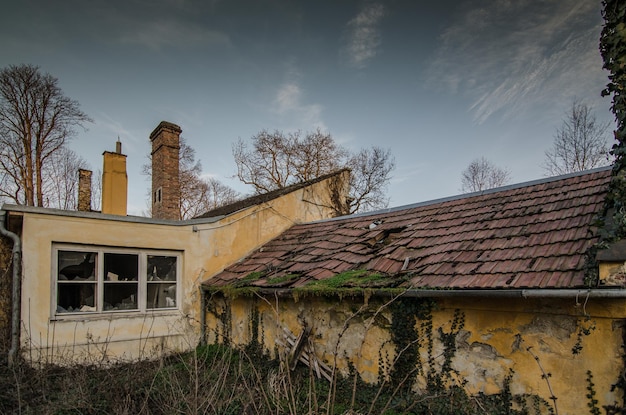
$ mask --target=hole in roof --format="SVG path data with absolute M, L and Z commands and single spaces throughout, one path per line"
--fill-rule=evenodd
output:
M 396 234 L 401 232 L 408 227 L 405 226 L 404 227 L 392 228 L 383 230 L 367 241 L 367 244 L 372 247 L 376 247 L 380 248 L 387 245 L 392 242 L 395 238 Z

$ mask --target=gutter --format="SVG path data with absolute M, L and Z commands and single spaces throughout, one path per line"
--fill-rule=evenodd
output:
M 363 289 L 362 292 L 370 292 L 372 296 L 385 297 L 424 298 L 521 298 L 569 298 L 573 299 L 592 298 L 605 298 L 626 299 L 626 289 L 622 288 L 582 288 L 578 289 L 463 289 L 408 289 L 404 292 L 398 291 L 402 289 L 386 290 L 371 290 Z M 269 294 L 281 297 L 291 297 L 295 290 L 287 288 L 273 288 L 250 287 L 255 288 L 255 292 L 259 294 Z M 201 290 L 202 292 L 215 290 L 219 292 L 219 288 L 202 285 Z M 307 294 L 307 290 L 297 291 L 303 295 Z M 341 294 L 341 289 L 338 289 L 336 294 Z
M 569 298 L 573 299 L 584 298 L 609 298 L 626 299 L 626 289 L 518 289 L 488 290 L 474 290 L 409 290 L 401 296 L 406 297 L 415 297 L 419 298 L 428 297 L 434 298 L 447 297 L 505 298 Z
M 18 235 L 6 229 L 5 225 L 6 215 L 6 211 L 0 209 L 0 234 L 7 237 L 11 238 L 13 242 L 12 257 L 13 270 L 12 277 L 12 301 L 11 340 L 11 344 L 8 355 L 8 362 L 10 368 L 16 363 L 19 348 L 21 313 L 21 282 L 22 260 L 22 246 L 21 241 Z

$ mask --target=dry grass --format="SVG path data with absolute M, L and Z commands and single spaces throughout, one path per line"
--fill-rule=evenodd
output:
M 197 348 L 194 352 L 173 355 L 154 360 L 108 365 L 79 365 L 67 366 L 43 365 L 37 369 L 22 363 L 11 370 L 4 362 L 0 362 L 0 414 L 220 414 L 224 415 L 255 414 L 261 415 L 298 414 L 322 414 L 331 415 L 378 413 L 392 414 L 495 414 L 524 413 L 502 406 L 503 397 L 470 397 L 462 389 L 453 388 L 420 395 L 411 392 L 401 395 L 389 390 L 381 391 L 378 385 L 366 385 L 353 373 L 346 378 L 337 378 L 332 386 L 325 380 L 317 380 L 308 368 L 300 366 L 294 371 L 287 370 L 284 365 L 251 348 L 238 350 L 218 345 Z M 388 402 L 393 395 L 393 405 Z

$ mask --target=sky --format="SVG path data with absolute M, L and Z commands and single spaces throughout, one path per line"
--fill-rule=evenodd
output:
M 65 95 L 77 101 L 94 122 L 79 130 L 69 146 L 95 171 L 102 170 L 102 152 L 114 150 L 118 136 L 126 155 L 129 183 L 129 215 L 146 211 L 149 182 L 140 170 L 150 151 L 149 133 L 163 120 L 180 125 L 187 143 L 193 147 L 207 177 L 213 177 L 245 195 L 253 190 L 238 181 L 231 145 L 239 139 L 248 140 L 261 130 L 310 131 L 320 128 L 353 152 L 374 146 L 389 148 L 397 163 L 388 188 L 390 208 L 460 194 L 462 172 L 474 159 L 482 157 L 511 172 L 512 184 L 546 177 L 542 162 L 572 102 L 577 99 L 593 107 L 598 120 L 615 126 L 609 99 L 599 96 L 608 79 L 598 48 L 602 22 L 600 0 L 344 0 L 340 1 L 236 0 L 21 0 L 5 5 L 0 16 L 0 68 L 29 63 L 56 77 Z

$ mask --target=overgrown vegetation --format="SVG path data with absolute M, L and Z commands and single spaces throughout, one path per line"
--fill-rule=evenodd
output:
M 374 292 L 389 296 L 395 296 L 407 290 L 399 286 L 407 280 L 407 276 L 394 276 L 360 269 L 346 271 L 325 279 L 313 280 L 302 286 L 291 288 L 291 295 L 296 298 L 312 295 L 343 298 L 360 296 L 367 297 L 371 296 Z M 299 278 L 300 274 L 290 274 L 268 277 L 267 271 L 257 271 L 250 273 L 244 277 L 227 285 L 212 287 L 204 287 L 207 292 L 215 294 L 220 293 L 230 298 L 253 296 L 263 290 L 279 289 Z M 262 280 L 264 284 L 257 284 Z
M 159 360 L 109 366 L 78 366 L 62 367 L 50 365 L 37 369 L 21 364 L 12 372 L 4 363 L 0 367 L 0 413 L 43 414 L 296 414 L 517 414 L 534 413 L 531 408 L 513 410 L 510 392 L 505 389 L 501 394 L 490 396 L 470 396 L 460 387 L 453 387 L 434 394 L 401 394 L 390 401 L 391 388 L 380 394 L 378 386 L 358 381 L 358 392 L 353 400 L 353 382 L 349 376 L 338 378 L 334 389 L 326 380 L 317 380 L 307 367 L 300 366 L 293 372 L 285 369 L 279 362 L 251 347 L 236 349 L 221 345 L 198 347 L 194 352 L 174 355 Z M 331 392 L 335 395 L 331 412 L 326 398 Z
M 5 362 L 0 362 L 0 413 L 33 414 L 302 414 L 348 415 L 383 414 L 389 415 L 410 414 L 543 414 L 552 411 L 548 404 L 537 396 L 514 396 L 509 387 L 513 372 L 503 380 L 501 393 L 470 395 L 452 364 L 456 351 L 456 339 L 464 327 L 465 315 L 458 309 L 445 327 L 434 327 L 432 311 L 436 305 L 432 300 L 405 299 L 396 297 L 381 305 L 362 306 L 346 319 L 342 335 L 352 322 L 376 321 L 383 309 L 390 313 L 391 355 L 384 356 L 381 351 L 378 383 L 366 383 L 350 363 L 347 372 L 339 371 L 334 361 L 331 380 L 317 377 L 314 368 L 301 364 L 291 365 L 288 358 L 277 350 L 264 350 L 266 327 L 258 308 L 262 301 L 252 301 L 247 320 L 249 337 L 248 344 L 236 346 L 231 336 L 232 316 L 228 301 L 222 302 L 215 298 L 207 309 L 221 322 L 220 333 L 214 334 L 215 344 L 200 346 L 191 352 L 157 357 L 153 360 L 130 363 L 103 363 L 61 366 L 43 363 L 35 367 L 21 363 L 10 369 Z
M 457 309 L 450 321 L 442 327 L 434 326 L 432 313 L 437 304 L 431 299 L 402 298 L 398 295 L 384 303 L 366 304 L 349 312 L 339 332 L 331 360 L 325 362 L 331 369 L 332 375 L 328 380 L 317 377 L 312 365 L 297 364 L 295 372 L 290 370 L 292 354 L 289 350 L 275 350 L 271 353 L 262 349 L 266 335 L 263 320 L 258 308 L 260 304 L 271 305 L 260 297 L 250 302 L 248 321 L 249 343 L 238 348 L 239 361 L 255 362 L 251 379 L 242 383 L 262 385 L 257 395 L 264 398 L 255 404 L 253 413 L 326 414 L 542 414 L 553 412 L 551 405 L 536 395 L 512 395 L 510 388 L 513 371 L 503 379 L 501 392 L 490 395 L 480 393 L 474 396 L 467 391 L 465 381 L 452 364 L 457 352 L 457 340 L 465 325 L 465 314 Z M 352 362 L 342 350 L 339 344 L 352 323 L 364 325 L 364 332 L 368 331 L 370 326 L 383 324 L 390 334 L 389 347 L 380 347 L 378 382 L 373 384 L 362 379 Z M 220 323 L 211 337 L 217 341 L 229 333 L 232 320 L 226 319 L 223 307 L 208 306 L 207 311 L 215 316 Z M 341 277 L 342 282 L 359 277 L 356 273 Z M 346 370 L 340 370 L 337 363 L 344 359 L 348 366 Z M 379 315 L 384 309 L 390 320 Z M 219 298 L 213 298 L 215 304 L 220 303 Z
M 222 345 L 207 345 L 188 353 L 172 355 L 158 360 L 102 366 L 94 365 L 77 365 L 66 367 L 47 365 L 37 369 L 21 363 L 12 371 L 4 364 L 0 365 L 0 413 L 13 414 L 246 414 L 524 414 L 539 413 L 519 399 L 519 409 L 513 409 L 513 397 L 506 386 L 500 394 L 471 396 L 460 386 L 442 388 L 424 393 L 416 393 L 407 388 L 400 394 L 391 384 L 384 388 L 366 383 L 359 379 L 353 383 L 354 370 L 349 376 L 337 378 L 333 386 L 326 381 L 316 379 L 310 369 L 300 364 L 293 372 L 252 345 L 238 349 Z M 330 394 L 334 397 L 330 405 L 327 399 Z

